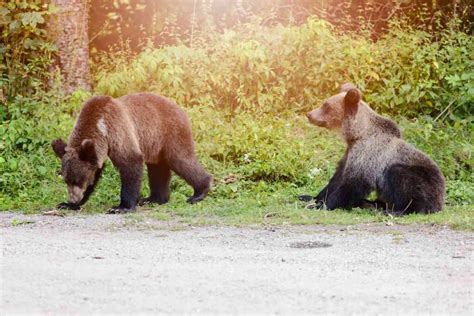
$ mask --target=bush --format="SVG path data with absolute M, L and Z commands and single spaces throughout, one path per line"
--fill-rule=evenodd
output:
M 327 182 L 344 150 L 344 146 L 337 136 L 308 124 L 303 112 L 316 107 L 322 100 L 336 91 L 341 82 L 352 81 L 360 86 L 371 105 L 380 112 L 392 114 L 400 124 L 407 140 L 431 156 L 440 166 L 448 181 L 448 204 L 474 204 L 472 171 L 474 146 L 472 96 L 472 60 L 467 58 L 472 49 L 472 39 L 454 27 L 436 36 L 395 24 L 385 37 L 376 42 L 364 34 L 340 34 L 325 22 L 311 19 L 300 27 L 277 27 L 270 29 L 257 29 L 251 25 L 243 26 L 239 32 L 230 30 L 197 47 L 175 46 L 156 48 L 148 46 L 136 57 L 123 50 L 103 57 L 96 67 L 96 92 L 117 96 L 138 91 L 152 91 L 171 97 L 184 107 L 191 118 L 199 159 L 216 179 L 212 196 L 223 199 L 255 195 L 256 200 L 269 201 L 274 191 L 284 188 L 279 194 L 293 198 L 297 191 L 317 191 Z M 78 91 L 69 98 L 57 97 L 62 94 L 52 91 L 33 97 L 16 96 L 7 100 L 9 117 L 0 124 L 0 209 L 11 209 L 52 206 L 67 197 L 63 180 L 58 176 L 59 162 L 50 148 L 51 140 L 58 137 L 66 138 L 70 133 L 83 101 L 89 94 Z M 119 177 L 109 165 L 97 190 L 88 205 L 111 205 L 117 202 L 119 194 Z M 172 183 L 174 195 L 190 194 L 190 187 L 175 177 Z
M 31 97 L 45 89 L 49 75 L 48 68 L 51 62 L 55 47 L 49 40 L 46 25 L 46 20 L 48 16 L 56 11 L 56 7 L 45 4 L 40 0 L 32 1 L 9 1 L 0 7 L 0 90 L 0 122 L 10 117 L 10 111 L 7 106 L 11 101 L 14 105 L 22 100 L 13 101 L 17 96 Z
M 337 135 L 311 126 L 303 115 L 289 112 L 281 113 L 277 116 L 269 114 L 260 115 L 244 112 L 231 116 L 211 108 L 199 106 L 186 109 L 191 119 L 199 159 L 214 176 L 215 184 L 213 195 L 218 198 L 232 199 L 249 192 L 259 192 L 265 195 L 280 187 L 305 188 L 316 192 L 328 181 L 344 151 L 344 145 Z M 78 93 L 63 102 L 44 102 L 35 104 L 36 112 L 29 118 L 19 118 L 7 124 L 0 124 L 0 209 L 51 206 L 67 197 L 65 186 L 58 174 L 60 164 L 50 147 L 51 140 L 59 137 L 66 138 L 72 130 L 74 119 L 81 107 L 81 102 L 88 94 Z M 398 119 L 408 141 L 427 153 L 439 164 L 448 181 L 448 204 L 474 204 L 472 174 L 474 145 L 471 132 L 472 122 L 459 120 L 452 126 L 442 122 L 435 122 L 431 119 L 420 119 L 414 120 Z M 111 205 L 119 201 L 119 180 L 117 172 L 109 164 L 90 205 Z M 173 183 L 173 194 L 189 194 L 191 188 L 175 177 Z M 144 177 L 144 186 L 146 191 L 147 181 Z
M 57 159 L 51 154 L 50 145 L 52 139 L 59 136 L 64 137 L 69 134 L 72 128 L 72 118 L 71 114 L 78 113 L 84 99 L 90 95 L 86 93 L 79 91 L 66 100 L 52 95 L 45 94 L 41 97 L 29 98 L 17 97 L 7 104 L 11 114 L 11 119 L 0 123 L 0 206 L 7 200 L 18 206 L 28 201 L 42 201 L 46 203 L 51 198 L 51 194 L 58 193 L 51 190 L 51 184 L 56 182 L 59 188 Z
M 348 81 L 356 83 L 366 93 L 365 97 L 375 109 L 381 112 L 412 117 L 427 115 L 434 118 L 457 117 L 466 118 L 473 115 L 474 91 L 474 62 L 470 56 L 474 48 L 474 42 L 471 36 L 459 30 L 455 20 L 446 30 L 434 35 L 411 28 L 401 23 L 393 23 L 387 34 L 377 41 L 373 41 L 367 33 L 339 33 L 326 22 L 312 18 L 304 25 L 291 27 L 261 28 L 251 24 L 237 32 L 230 30 L 196 47 L 177 46 L 157 48 L 149 46 L 129 62 L 129 54 L 120 50 L 102 59 L 96 75 L 96 90 L 100 93 L 118 96 L 137 91 L 155 91 L 174 98 L 181 104 L 189 106 L 211 106 L 232 113 L 243 111 L 278 113 L 282 111 L 305 111 L 311 109 L 324 98 L 334 93 L 342 82 Z

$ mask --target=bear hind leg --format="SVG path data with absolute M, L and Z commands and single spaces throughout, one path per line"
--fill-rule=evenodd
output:
M 166 163 L 163 162 L 158 164 L 147 164 L 148 176 L 149 183 L 150 189 L 150 196 L 146 198 L 140 200 L 140 205 L 151 203 L 156 203 L 161 205 L 167 203 L 170 197 L 170 190 L 171 170 Z
M 415 212 L 422 213 L 431 213 L 441 210 L 444 185 L 439 178 L 437 169 L 428 166 L 409 166 L 397 164 L 388 168 L 384 175 L 384 184 L 381 189 L 379 194 L 385 202 L 387 200 L 387 213 L 399 216 Z
M 207 195 L 210 189 L 211 182 L 212 178 L 202 167 L 196 159 L 193 157 L 188 159 L 176 159 L 169 162 L 172 170 L 178 175 L 185 180 L 188 184 L 192 186 L 194 190 L 194 194 L 188 198 L 187 202 L 192 204 L 200 201 L 204 199 Z

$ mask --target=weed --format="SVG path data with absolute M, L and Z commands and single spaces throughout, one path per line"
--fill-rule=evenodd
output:
M 11 223 L 11 226 L 15 227 L 17 226 L 33 224 L 35 223 L 34 221 L 24 220 L 17 219 L 13 219 Z

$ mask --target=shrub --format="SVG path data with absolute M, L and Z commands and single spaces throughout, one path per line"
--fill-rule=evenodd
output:
M 474 146 L 472 102 L 472 59 L 466 58 L 472 51 L 472 39 L 453 26 L 436 36 L 394 24 L 385 37 L 375 42 L 363 33 L 339 33 L 328 24 L 312 18 L 305 25 L 258 30 L 252 25 L 243 26 L 239 32 L 229 30 L 192 48 L 180 45 L 158 48 L 149 45 L 136 57 L 123 50 L 104 57 L 95 66 L 96 92 L 117 96 L 138 91 L 152 91 L 171 97 L 184 107 L 191 118 L 199 159 L 215 177 L 214 197 L 233 199 L 242 194 L 255 194 L 267 201 L 272 192 L 284 186 L 286 194 L 293 194 L 302 188 L 317 191 L 327 182 L 344 150 L 344 144 L 333 134 L 310 126 L 302 113 L 317 106 L 322 100 L 336 91 L 341 82 L 352 81 L 360 86 L 370 104 L 382 113 L 395 114 L 407 140 L 431 156 L 440 166 L 448 181 L 448 204 L 474 204 L 472 172 Z M 59 162 L 50 149 L 51 140 L 58 137 L 66 138 L 70 134 L 83 100 L 90 95 L 79 91 L 65 99 L 56 90 L 30 97 L 17 95 L 7 99 L 8 116 L 0 124 L 0 209 L 51 206 L 65 198 L 66 192 L 62 179 L 58 176 Z M 119 177 L 109 165 L 90 205 L 107 205 L 117 202 L 119 191 Z M 189 194 L 190 188 L 183 181 L 175 179 L 172 183 L 174 194 Z
M 186 109 L 191 119 L 199 159 L 215 178 L 214 197 L 234 198 L 245 192 L 269 193 L 281 186 L 304 187 L 317 191 L 329 180 L 344 149 L 344 145 L 337 135 L 311 126 L 303 115 L 289 112 L 276 116 L 269 114 L 258 115 L 244 112 L 229 116 L 225 112 L 201 106 Z M 36 109 L 30 117 L 16 119 L 8 124 L 0 124 L 0 208 L 22 208 L 31 205 L 44 207 L 53 205 L 66 197 L 65 185 L 58 175 L 60 164 L 50 147 L 51 140 L 59 137 L 66 138 L 71 132 L 74 120 L 87 94 L 77 93 L 73 98 L 63 101 L 38 102 L 32 106 Z M 472 121 L 459 120 L 452 126 L 442 122 L 421 118 L 416 120 L 398 119 L 407 140 L 431 156 L 440 166 L 448 181 L 448 204 L 474 204 L 472 176 L 474 144 L 471 131 Z M 117 172 L 109 164 L 91 204 L 108 205 L 116 203 L 119 195 L 119 180 Z M 175 194 L 189 194 L 191 189 L 182 181 L 175 178 L 172 189 Z M 144 187 L 148 186 L 144 178 Z
M 0 7 L 0 89 L 0 122 L 10 116 L 10 111 L 6 106 L 19 95 L 31 97 L 37 93 L 43 91 L 46 87 L 49 76 L 48 70 L 55 48 L 48 37 L 46 26 L 46 18 L 57 10 L 54 6 L 49 6 L 38 0 L 32 1 L 9 1 Z M 15 100 L 13 105 L 21 101 Z
M 326 22 L 312 18 L 300 26 L 268 28 L 261 28 L 254 25 L 243 27 L 238 33 L 230 30 L 196 47 L 177 46 L 156 48 L 150 45 L 130 62 L 126 62 L 123 51 L 119 51 L 102 60 L 95 77 L 97 92 L 117 96 L 138 91 L 155 91 L 174 98 L 181 104 L 189 106 L 211 106 L 234 114 L 240 111 L 275 113 L 288 110 L 297 111 L 309 110 L 322 99 L 335 92 L 342 82 L 349 81 L 356 83 L 365 93 L 365 97 L 376 110 L 386 113 L 415 117 L 422 115 L 441 118 L 458 116 L 465 118 L 473 115 L 474 89 L 474 63 L 470 55 L 474 49 L 474 42 L 471 36 L 459 30 L 455 21 L 445 30 L 435 35 L 394 22 L 387 34 L 377 41 L 372 40 L 368 33 L 339 33 Z

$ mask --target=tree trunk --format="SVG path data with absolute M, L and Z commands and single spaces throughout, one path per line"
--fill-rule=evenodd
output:
M 89 0 L 51 0 L 51 4 L 55 5 L 59 10 L 56 16 L 52 18 L 51 25 L 51 31 L 58 49 L 58 59 L 56 65 L 59 66 L 63 79 L 63 88 L 66 93 L 70 93 L 79 88 L 90 90 L 89 52 L 88 24 Z

